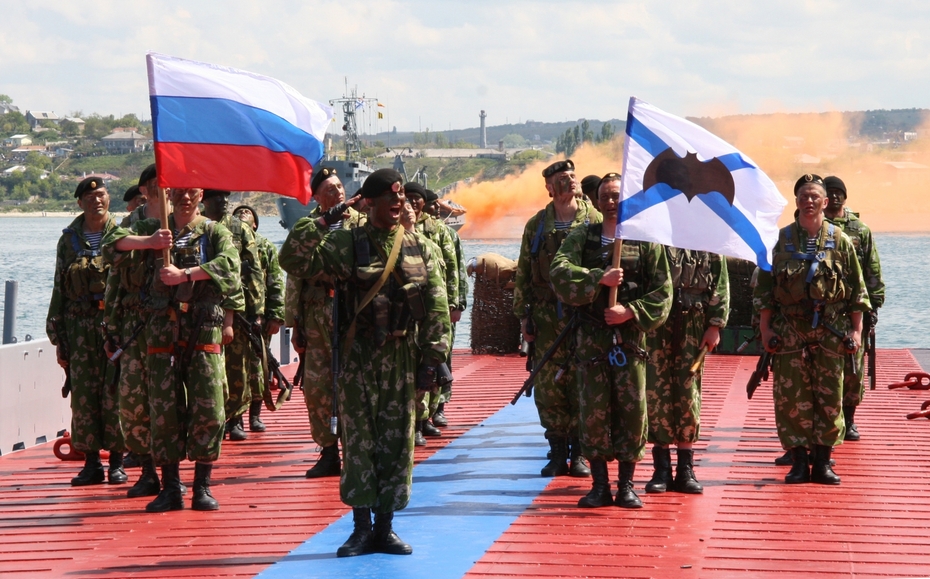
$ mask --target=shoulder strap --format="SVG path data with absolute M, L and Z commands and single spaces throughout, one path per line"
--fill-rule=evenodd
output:
M 355 263 L 356 267 L 368 267 L 371 263 L 369 242 L 364 227 L 357 227 L 350 230 L 353 236 L 355 255 Z
M 537 229 L 532 242 L 531 249 L 531 256 L 538 256 L 539 246 L 542 239 L 545 225 L 545 215 L 546 211 L 544 207 L 538 214 L 537 212 L 538 224 Z

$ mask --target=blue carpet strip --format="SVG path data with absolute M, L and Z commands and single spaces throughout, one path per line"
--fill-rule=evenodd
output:
M 412 498 L 407 508 L 395 514 L 394 531 L 414 548 L 411 556 L 374 554 L 340 559 L 335 556 L 336 549 L 351 535 L 353 526 L 351 512 L 338 520 L 257 576 L 262 579 L 303 577 L 332 579 L 337 577 L 435 579 L 460 578 L 477 562 L 497 539 L 532 502 L 552 479 L 539 476 L 547 449 L 535 406 L 531 400 L 522 399 L 516 406 L 507 406 L 436 453 L 414 468 Z

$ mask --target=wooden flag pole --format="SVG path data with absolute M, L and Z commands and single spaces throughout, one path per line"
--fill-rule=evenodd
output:
M 620 261 L 622 250 L 623 242 L 620 237 L 616 237 L 614 244 L 614 250 L 612 260 L 612 268 L 620 268 Z M 612 307 L 617 305 L 618 286 L 613 286 L 609 288 L 608 307 Z
M 158 196 L 157 203 L 159 204 L 160 214 L 161 229 L 168 229 L 168 213 L 166 191 L 164 187 L 158 187 Z M 165 266 L 171 263 L 170 254 L 170 248 L 164 248 L 161 253 L 162 261 Z

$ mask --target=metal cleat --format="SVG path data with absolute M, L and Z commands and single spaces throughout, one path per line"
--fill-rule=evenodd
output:
M 922 372 L 913 372 L 907 374 L 902 382 L 894 383 L 888 385 L 889 390 L 890 389 L 906 388 L 916 390 L 930 390 L 930 374 Z

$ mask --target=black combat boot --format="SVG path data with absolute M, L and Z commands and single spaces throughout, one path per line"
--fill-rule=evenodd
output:
M 123 465 L 124 469 L 134 468 L 142 466 L 141 459 L 139 455 L 132 451 L 128 451 L 124 456 L 123 461 Z
M 806 447 L 796 447 L 791 449 L 793 463 L 791 469 L 784 479 L 787 484 L 797 484 L 810 482 L 810 475 L 808 451 Z
M 551 435 L 549 439 L 550 449 L 549 462 L 541 469 L 541 476 L 546 477 L 563 476 L 569 474 L 569 468 L 567 464 L 568 455 L 567 440 L 564 436 Z
M 652 478 L 646 484 L 645 489 L 647 493 L 652 494 L 664 493 L 672 487 L 673 481 L 671 463 L 670 448 L 654 444 L 652 450 L 652 454 L 654 465 L 654 472 Z
M 105 473 L 100 459 L 100 455 L 99 451 L 89 451 L 85 453 L 85 463 L 79 474 L 71 480 L 71 486 L 85 486 L 104 483 L 105 477 Z
M 427 442 L 423 434 L 423 421 L 416 420 L 415 423 L 415 427 L 414 440 L 415 446 L 426 446 Z
M 676 476 L 674 483 L 674 490 L 681 493 L 688 494 L 703 494 L 703 487 L 697 480 L 694 475 L 693 468 L 693 450 L 677 448 L 677 453 Z
M 620 507 L 627 508 L 642 508 L 642 502 L 633 489 L 633 477 L 636 466 L 634 462 L 619 462 L 619 473 L 618 492 L 616 496 L 615 504 Z
M 128 477 L 123 467 L 123 455 L 122 451 L 110 451 L 110 454 L 108 464 L 107 479 L 109 484 L 123 484 L 128 481 Z
M 180 510 L 184 509 L 179 472 L 179 463 L 174 463 L 161 466 L 163 488 L 156 498 L 146 506 L 146 511 L 152 513 Z
M 439 403 L 436 411 L 432 417 L 432 424 L 437 427 L 444 427 L 448 426 L 448 422 L 444 414 L 444 403 Z
M 602 459 L 592 459 L 590 462 L 590 469 L 593 480 L 592 488 L 586 496 L 581 498 L 578 502 L 578 507 L 585 508 L 594 508 L 612 505 L 613 501 L 611 493 L 607 462 Z
M 791 466 L 793 463 L 793 455 L 792 450 L 786 450 L 785 453 L 774 460 L 775 465 L 782 466 Z
M 372 552 L 397 555 L 407 555 L 412 554 L 412 547 L 399 538 L 392 528 L 393 512 L 388 513 L 375 513 L 373 529 Z
M 845 406 L 844 404 L 843 408 L 846 431 L 844 437 L 844 441 L 860 441 L 860 436 L 857 427 L 854 421 L 854 415 L 856 410 L 856 406 Z
M 339 476 L 341 469 L 338 447 L 338 443 L 333 443 L 332 445 L 322 448 L 319 459 L 315 465 L 306 472 L 306 478 L 317 478 L 335 476 Z
M 841 481 L 840 477 L 831 469 L 831 459 L 832 447 L 821 445 L 815 445 L 813 449 L 813 465 L 810 477 L 811 482 L 829 485 L 839 485 Z
M 263 432 L 267 429 L 260 417 L 261 411 L 263 404 L 263 400 L 254 400 L 250 403 L 249 414 L 249 430 L 253 432 Z
M 137 455 L 141 464 L 142 472 L 138 481 L 127 491 L 127 498 L 136 498 L 146 496 L 155 496 L 159 494 L 160 488 L 160 482 L 151 455 Z
M 337 557 L 350 557 L 370 553 L 371 552 L 372 533 L 371 512 L 371 508 L 353 507 L 353 514 L 354 530 L 346 542 L 337 549 Z
M 230 419 L 226 422 L 226 433 L 229 437 L 229 441 L 242 441 L 247 440 L 248 436 L 243 427 L 243 420 L 241 415 Z
M 421 424 L 421 429 L 424 436 L 429 437 L 440 437 L 443 433 L 437 428 L 428 420 L 423 420 Z
M 213 463 L 195 462 L 195 474 L 193 486 L 192 509 L 198 511 L 212 511 L 219 510 L 219 505 L 210 492 L 211 476 Z
M 569 475 L 573 477 L 590 477 L 592 472 L 585 457 L 582 454 L 580 439 L 576 437 L 570 440 L 570 460 Z

